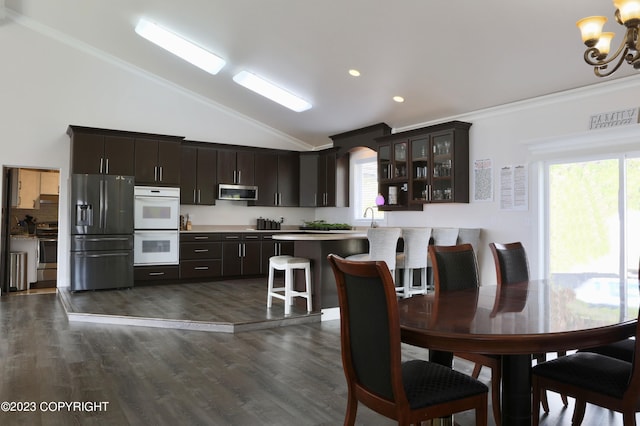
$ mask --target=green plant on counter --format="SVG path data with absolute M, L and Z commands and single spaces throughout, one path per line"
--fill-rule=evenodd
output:
M 314 221 L 303 221 L 304 225 L 300 229 L 307 230 L 351 230 L 352 226 L 348 224 L 342 223 L 328 223 L 323 220 L 316 220 Z

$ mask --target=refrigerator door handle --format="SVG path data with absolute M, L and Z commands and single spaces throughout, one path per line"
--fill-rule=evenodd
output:
M 100 206 L 99 211 L 99 228 L 103 229 L 105 226 L 105 222 L 106 222 L 105 218 L 107 210 L 105 194 L 106 190 L 106 183 L 104 180 L 100 180 L 99 195 L 99 202 Z
M 93 242 L 114 241 L 127 241 L 130 239 L 127 237 L 98 237 L 94 238 L 83 238 L 83 241 Z
M 99 254 L 81 253 L 77 253 L 76 256 L 81 257 L 91 258 L 112 257 L 121 257 L 130 256 L 130 252 L 116 252 L 112 253 L 103 253 Z

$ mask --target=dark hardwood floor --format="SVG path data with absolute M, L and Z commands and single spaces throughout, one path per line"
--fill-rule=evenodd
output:
M 338 320 L 226 333 L 205 332 L 176 328 L 161 328 L 69 321 L 59 294 L 37 294 L 22 297 L 4 296 L 0 297 L 0 401 L 34 402 L 37 410 L 30 412 L 0 412 L 0 424 L 5 425 L 255 425 L 342 425 L 345 410 L 346 388 L 340 357 L 339 324 Z M 573 404 L 563 410 L 558 395 L 550 394 L 551 414 L 542 419 L 541 425 L 569 425 Z M 66 409 L 41 410 L 41 402 L 108 402 L 104 411 L 82 411 Z M 589 405 L 584 425 L 621 425 L 621 416 Z M 356 419 L 359 425 L 390 425 L 395 424 L 361 405 Z M 406 359 L 427 358 L 427 350 L 403 345 L 403 355 Z M 455 423 L 461 426 L 474 425 L 474 414 L 470 412 L 455 415 Z M 172 288 L 161 286 L 154 291 L 171 306 Z M 214 305 L 205 292 L 199 294 L 202 311 L 209 305 L 224 310 L 224 304 Z M 263 296 L 255 295 L 256 305 L 251 307 L 266 317 Z M 455 368 L 471 373 L 471 363 L 456 359 Z M 121 298 L 126 292 L 111 292 L 98 298 Z M 190 310 L 190 306 L 167 308 L 163 305 L 156 309 Z M 483 371 L 481 379 L 488 382 L 487 372 Z M 176 305 L 185 304 L 182 299 L 173 300 Z M 266 282 L 259 291 L 264 295 Z M 229 307 L 224 315 L 233 314 Z

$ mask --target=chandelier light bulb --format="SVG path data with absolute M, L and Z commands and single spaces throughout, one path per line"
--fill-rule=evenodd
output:
M 603 27 L 607 20 L 607 18 L 603 16 L 591 16 L 579 20 L 576 24 L 581 32 L 582 40 L 588 47 L 593 47 L 599 38 L 602 32 Z
M 613 0 L 614 5 L 619 12 L 621 23 L 627 26 L 633 26 L 637 25 L 640 21 L 640 0 Z

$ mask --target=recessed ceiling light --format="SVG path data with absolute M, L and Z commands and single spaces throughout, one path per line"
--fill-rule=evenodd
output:
M 362 74 L 356 69 L 351 69 L 347 72 L 352 76 L 354 77 L 358 77 Z
M 233 80 L 237 83 L 255 92 L 296 112 L 301 112 L 309 109 L 313 106 L 306 101 L 252 73 L 246 71 L 242 71 L 233 77 Z
M 400 103 L 404 102 L 405 99 L 401 96 L 394 96 L 393 99 L 395 102 Z
M 172 32 L 161 27 L 143 18 L 138 23 L 135 30 L 139 35 L 179 57 L 204 70 L 211 74 L 215 75 L 223 68 L 226 63 L 223 59 L 183 38 Z

